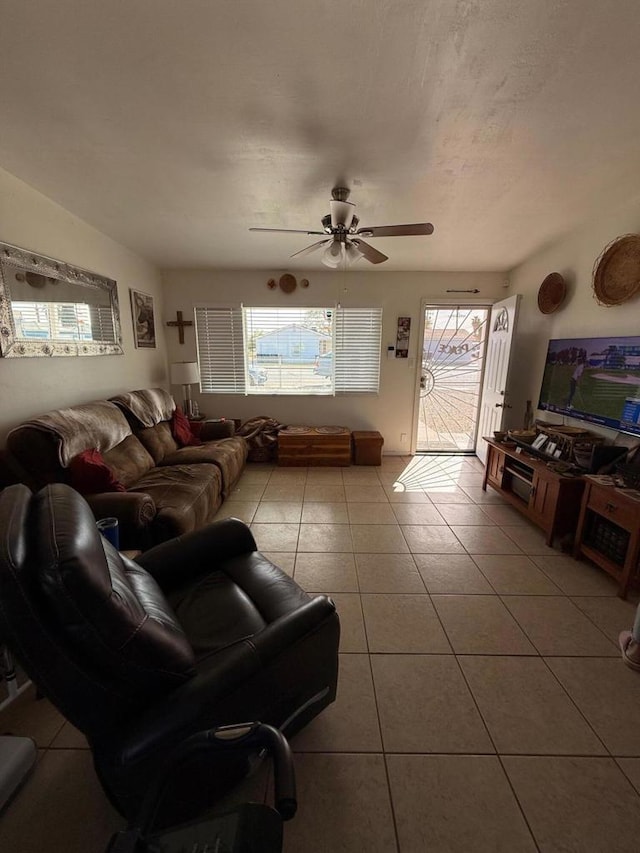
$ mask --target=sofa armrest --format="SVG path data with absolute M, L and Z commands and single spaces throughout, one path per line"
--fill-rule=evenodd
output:
M 156 505 L 150 495 L 144 493 L 128 492 L 107 492 L 84 496 L 96 519 L 111 517 L 117 517 L 119 524 L 119 540 L 121 549 L 146 549 L 151 542 L 150 527 L 157 514 Z
M 135 561 L 152 575 L 164 591 L 168 590 L 205 572 L 215 571 L 216 565 L 234 557 L 257 550 L 256 542 L 248 526 L 238 519 L 228 518 L 217 522 L 213 522 L 200 529 L 175 538 L 151 548 Z
M 157 510 L 154 502 L 150 495 L 144 493 L 126 492 L 106 492 L 84 496 L 97 519 L 112 516 L 117 517 L 120 523 L 142 529 L 146 528 L 155 517 Z
M 217 440 L 235 436 L 235 423 L 231 420 L 205 420 L 197 436 L 203 441 Z

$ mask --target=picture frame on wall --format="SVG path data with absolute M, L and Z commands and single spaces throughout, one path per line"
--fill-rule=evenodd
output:
M 397 324 L 397 329 L 396 350 L 395 354 L 396 358 L 408 358 L 409 342 L 410 337 L 411 321 L 411 317 L 398 317 Z
M 155 317 L 154 318 L 153 296 L 130 288 L 130 293 L 133 323 L 134 341 L 136 348 L 156 348 Z

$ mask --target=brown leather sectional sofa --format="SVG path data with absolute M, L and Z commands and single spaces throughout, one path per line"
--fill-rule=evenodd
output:
M 70 482 L 69 463 L 80 451 L 96 448 L 126 491 L 84 494 L 97 519 L 114 515 L 120 521 L 120 548 L 145 550 L 151 546 L 199 528 L 211 521 L 224 499 L 233 489 L 245 466 L 248 449 L 245 439 L 233 435 L 233 423 L 205 424 L 201 436 L 202 446 L 179 448 L 172 435 L 170 421 L 176 403 L 164 389 L 149 389 L 120 395 L 110 400 L 101 400 L 41 415 L 18 426 L 6 437 L 8 461 L 18 479 L 35 490 L 54 482 Z

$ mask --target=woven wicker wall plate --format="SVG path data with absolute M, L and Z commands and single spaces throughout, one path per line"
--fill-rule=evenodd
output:
M 634 296 L 640 289 L 640 234 L 629 234 L 620 237 L 608 244 L 594 264 L 593 281 L 594 296 L 600 305 L 611 306 L 622 304 Z
M 545 314 L 550 314 L 557 310 L 564 300 L 566 293 L 566 285 L 563 277 L 560 273 L 554 272 L 546 276 L 541 285 L 538 292 L 538 306 L 540 311 Z
M 290 293 L 294 291 L 297 286 L 297 282 L 296 278 L 292 274 L 286 273 L 281 276 L 279 280 L 279 285 L 281 290 L 285 293 Z

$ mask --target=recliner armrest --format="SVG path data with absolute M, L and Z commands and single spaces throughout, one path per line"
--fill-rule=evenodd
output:
M 262 662 L 267 662 L 276 656 L 284 649 L 292 646 L 301 638 L 312 632 L 329 618 L 335 617 L 339 637 L 339 622 L 334 602 L 327 595 L 319 595 L 291 612 L 278 618 L 269 624 L 264 630 L 253 636 L 249 642 L 254 646 Z
M 256 542 L 248 526 L 239 519 L 229 518 L 208 525 L 196 531 L 177 537 L 152 548 L 137 558 L 136 562 L 152 575 L 164 591 L 184 582 L 205 572 L 215 571 L 216 565 L 234 557 L 257 550 Z
M 260 662 L 254 648 L 245 642 L 241 641 L 215 654 L 212 660 L 212 665 L 151 704 L 128 723 L 121 723 L 115 739 L 118 743 L 116 755 L 113 744 L 108 739 L 99 746 L 100 750 L 118 763 L 137 762 L 163 752 L 194 732 L 213 725 L 228 723 L 228 719 L 217 719 L 215 712 L 215 703 L 254 675 L 260 669 Z

